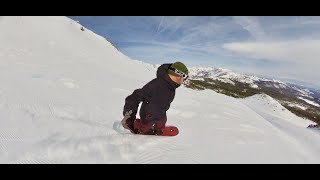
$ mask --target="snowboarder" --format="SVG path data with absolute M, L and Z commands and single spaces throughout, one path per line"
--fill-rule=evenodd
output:
M 318 128 L 320 126 L 317 124 L 311 124 L 306 128 Z
M 162 64 L 157 70 L 157 77 L 149 82 L 140 89 L 136 89 L 132 94 L 125 98 L 125 103 L 123 113 L 124 117 L 121 122 L 124 128 L 129 130 L 134 134 L 157 135 L 178 135 L 178 128 L 172 129 L 168 128 L 167 129 L 165 125 L 167 120 L 166 112 L 169 108 L 171 103 L 175 96 L 175 91 L 188 77 L 188 69 L 182 62 L 176 62 L 172 64 Z M 137 112 L 140 102 L 142 103 L 140 110 L 140 119 L 136 119 Z

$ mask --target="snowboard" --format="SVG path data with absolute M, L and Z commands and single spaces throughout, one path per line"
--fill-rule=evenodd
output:
M 126 129 L 122 126 L 121 121 L 115 121 L 113 125 L 113 129 L 117 132 L 121 134 L 127 134 L 138 135 L 142 136 L 140 135 L 151 136 L 175 136 L 179 134 L 179 129 L 177 127 L 173 126 L 169 125 L 171 126 L 166 126 L 163 131 L 163 134 L 161 135 L 153 135 L 139 134 L 135 134 L 130 131 L 131 130 Z

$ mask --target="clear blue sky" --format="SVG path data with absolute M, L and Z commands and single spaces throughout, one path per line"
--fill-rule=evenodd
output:
M 219 67 L 229 69 L 239 73 L 249 74 L 278 79 L 290 82 L 302 84 L 320 88 L 320 60 L 318 60 L 320 56 L 320 17 L 314 17 L 308 16 L 304 17 L 292 16 L 285 17 L 269 16 L 254 17 L 254 16 L 245 17 L 239 16 L 208 17 L 204 16 L 193 17 L 185 16 L 137 16 L 68 16 L 75 20 L 79 20 L 82 25 L 98 34 L 103 36 L 110 40 L 125 54 L 133 59 L 140 60 L 148 63 L 157 64 L 169 62 L 180 61 L 184 62 L 188 66 L 206 66 Z

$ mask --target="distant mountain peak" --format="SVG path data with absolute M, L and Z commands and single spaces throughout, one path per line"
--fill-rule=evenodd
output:
M 187 87 L 198 89 L 211 89 L 217 92 L 221 93 L 238 98 L 251 96 L 256 94 L 263 93 L 267 94 L 278 100 L 285 106 L 300 115 L 306 117 L 310 119 L 317 120 L 320 118 L 320 114 L 318 113 L 320 104 L 320 93 L 316 91 L 301 86 L 288 83 L 275 79 L 271 79 L 263 78 L 251 75 L 247 75 L 236 73 L 228 69 L 211 67 L 196 67 L 194 68 L 190 68 L 190 82 Z M 293 109 L 297 107 L 299 109 Z M 305 112 L 301 112 L 302 109 Z

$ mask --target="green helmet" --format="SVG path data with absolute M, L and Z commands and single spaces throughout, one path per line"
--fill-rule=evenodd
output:
M 189 78 L 188 77 L 188 71 L 187 67 L 182 63 L 180 62 L 176 62 L 172 64 L 169 68 L 168 73 L 175 76 L 180 76 L 184 78 L 185 79 Z

